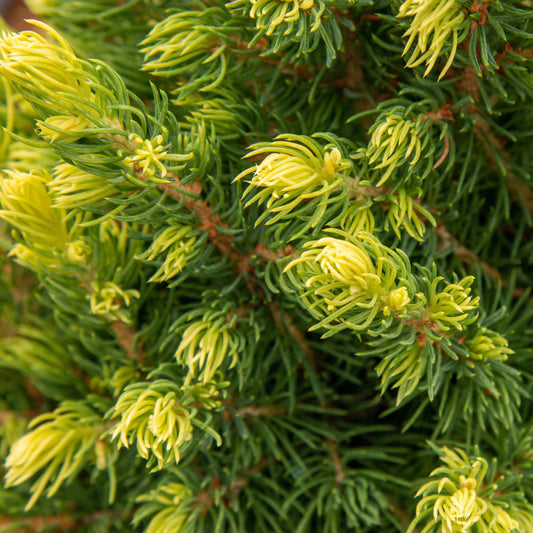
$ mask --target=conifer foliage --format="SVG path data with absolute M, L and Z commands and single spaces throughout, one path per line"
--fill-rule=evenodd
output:
M 0 525 L 7 531 L 144 531 L 151 533 L 533 532 L 533 358 L 532 245 L 533 205 L 533 8 L 529 0 L 180 0 L 28 0 L 36 18 L 33 31 L 16 33 L 4 23 L 0 43 L 1 114 L 0 231 L 1 256 L 0 439 L 4 484 L 0 491 Z

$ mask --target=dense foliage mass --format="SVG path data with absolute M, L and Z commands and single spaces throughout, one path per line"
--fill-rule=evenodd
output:
M 0 490 L 0 524 L 5 531 L 143 531 L 157 533 L 533 532 L 533 353 L 532 254 L 533 9 L 530 0 L 234 0 L 225 4 L 216 0 L 29 0 L 29 6 L 43 21 L 34 21 L 34 31 L 15 33 L 5 25 L 0 43 L 3 136 L 0 141 L 1 262 L 0 453 L 5 462 L 4 485 Z

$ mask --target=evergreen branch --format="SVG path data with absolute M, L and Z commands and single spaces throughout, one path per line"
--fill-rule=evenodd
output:
M 0 140 L 0 235 L 6 254 L 0 256 L 0 324 L 9 333 L 0 350 L 0 456 L 6 457 L 6 483 L 0 498 L 0 529 L 144 529 L 148 533 L 253 533 L 380 531 L 533 531 L 531 436 L 531 359 L 527 351 L 533 313 L 527 282 L 533 200 L 530 196 L 533 10 L 517 0 L 401 0 L 386 3 L 369 0 L 243 0 L 176 3 L 170 0 L 28 0 L 57 30 L 38 22 L 42 34 L 5 30 L 0 40 L 0 115 L 7 128 Z M 439 434 L 446 440 L 439 469 L 428 452 Z M 455 275 L 461 265 L 478 268 L 480 279 Z M 44 494 L 33 515 L 22 515 L 29 487 L 29 508 Z M 139 502 L 131 525 L 129 509 Z
M 435 532 L 444 528 L 451 530 L 460 528 L 475 531 L 484 531 L 505 532 L 527 530 L 528 524 L 524 523 L 521 508 L 512 501 L 508 501 L 512 495 L 512 480 L 507 480 L 507 492 L 499 490 L 498 481 L 494 466 L 490 469 L 487 461 L 484 457 L 469 458 L 463 450 L 444 447 L 440 450 L 441 460 L 446 466 L 435 469 L 429 476 L 438 478 L 427 482 L 416 494 L 423 497 L 417 507 L 417 516 L 408 529 L 408 533 L 414 532 L 416 524 L 424 524 L 424 531 Z
M 184 201 L 184 207 L 199 219 L 197 226 L 199 230 L 207 232 L 210 240 L 223 255 L 228 256 L 231 261 L 235 263 L 238 273 L 252 273 L 250 262 L 252 255 L 256 255 L 267 261 L 273 262 L 291 255 L 294 249 L 288 245 L 282 250 L 271 250 L 261 243 L 257 245 L 253 252 L 248 254 L 243 254 L 236 250 L 233 244 L 233 235 L 229 233 L 221 233 L 217 228 L 230 229 L 230 225 L 223 221 L 218 213 L 205 201 L 194 197 L 200 195 L 202 191 L 201 186 L 197 181 L 192 184 L 182 184 L 175 175 L 172 183 L 158 184 L 158 188 L 165 192 L 168 196 L 178 202 Z M 185 191 L 191 194 L 185 194 L 181 191 Z
M 194 527 L 195 519 L 200 515 L 204 521 L 211 519 L 219 523 L 224 514 L 228 513 L 230 523 L 234 520 L 233 516 L 239 509 L 239 498 L 241 494 L 249 489 L 250 482 L 258 477 L 270 461 L 266 460 L 261 460 L 254 465 L 234 474 L 228 479 L 228 474 L 223 472 L 223 478 L 213 475 L 208 477 L 205 473 L 195 476 L 202 480 L 199 487 L 189 476 L 180 476 L 180 482 L 173 482 L 160 485 L 157 489 L 138 497 L 137 501 L 142 503 L 134 517 L 133 523 L 137 524 L 145 518 L 152 517 L 147 527 L 148 532 L 156 532 L 173 531 L 180 532 L 191 531 Z
M 425 76 L 430 73 L 441 53 L 443 47 L 451 34 L 452 43 L 449 57 L 439 76 L 439 80 L 443 77 L 452 64 L 458 45 L 465 37 L 465 28 L 467 20 L 463 11 L 461 2 L 454 0 L 443 2 L 412 0 L 406 0 L 401 4 L 397 17 L 414 17 L 408 29 L 402 37 L 410 37 L 405 46 L 403 54 L 405 54 L 415 45 L 406 66 L 412 68 L 422 63 L 426 64 Z
M 348 7 L 351 3 L 337 2 L 335 6 L 331 6 L 322 0 L 296 0 L 280 4 L 271 0 L 234 0 L 226 4 L 227 8 L 235 12 L 239 12 L 256 20 L 256 32 L 248 45 L 252 47 L 265 36 L 271 38 L 272 44 L 262 53 L 267 54 L 276 54 L 283 50 L 287 55 L 295 60 L 317 50 L 325 53 L 325 62 L 328 67 L 336 57 L 338 51 L 343 48 L 342 35 L 340 27 L 336 17 L 336 8 Z
M 226 505 L 231 507 L 231 497 L 237 496 L 249 485 L 251 476 L 261 474 L 270 461 L 265 458 L 254 465 L 245 469 L 237 475 L 230 485 L 226 485 L 214 476 L 211 480 L 210 486 L 194 496 L 195 500 L 194 507 L 201 507 L 201 511 L 204 516 L 212 509 L 221 501 Z
M 112 427 L 111 441 L 117 440 L 117 448 L 128 447 L 134 443 L 140 456 L 147 460 L 147 466 L 154 471 L 160 470 L 172 462 L 178 464 L 185 445 L 192 439 L 195 426 L 216 440 L 221 445 L 220 436 L 208 425 L 209 411 L 217 407 L 219 393 L 217 385 L 212 382 L 200 384 L 178 386 L 168 379 L 159 379 L 153 382 L 142 382 L 128 385 L 120 395 L 115 406 L 107 414 L 108 418 L 118 418 Z
M 469 111 L 473 112 L 476 119 L 476 127 L 474 132 L 487 157 L 492 164 L 495 170 L 500 170 L 503 165 L 503 173 L 504 181 L 511 195 L 515 202 L 525 207 L 529 213 L 531 218 L 533 218 L 533 189 L 522 182 L 515 175 L 509 162 L 510 158 L 506 152 L 502 143 L 498 137 L 493 133 L 488 122 L 474 110 L 471 106 Z M 496 150 L 500 157 L 495 157 L 494 150 Z
M 480 265 L 483 271 L 494 281 L 501 282 L 503 287 L 508 286 L 508 282 L 502 274 L 497 269 L 486 262 L 481 260 L 474 252 L 463 245 L 454 237 L 450 233 L 444 224 L 437 224 L 436 233 L 443 239 L 443 249 L 452 249 L 453 253 L 463 262 L 470 265 Z M 525 293 L 525 289 L 517 287 L 513 288 L 513 296 L 519 298 Z
M 283 312 L 279 302 L 274 301 L 267 304 L 271 312 L 277 327 L 280 332 L 286 331 L 289 335 L 297 344 L 302 352 L 309 360 L 315 370 L 317 366 L 317 355 L 314 349 L 309 344 L 305 337 L 304 333 L 296 326 L 293 320 L 290 316 Z
M 50 483 L 46 493 L 48 497 L 53 496 L 64 482 L 71 481 L 83 466 L 92 460 L 96 461 L 98 457 L 96 443 L 103 430 L 101 417 L 86 403 L 71 401 L 66 401 L 52 413 L 43 414 L 33 420 L 30 427 L 34 429 L 16 441 L 11 448 L 10 453 L 6 461 L 7 472 L 6 477 L 6 486 L 18 485 L 38 474 L 37 479 L 30 488 L 33 494 L 26 506 L 26 510 L 31 508 Z
M 242 257 L 233 250 L 232 243 L 233 238 L 231 234 L 222 234 L 215 228 L 220 227 L 228 229 L 229 225 L 221 220 L 220 215 L 214 212 L 213 208 L 206 202 L 200 199 L 196 199 L 192 196 L 188 195 L 186 197 L 180 189 L 199 196 L 201 193 L 201 185 L 197 182 L 190 185 L 182 185 L 178 177 L 174 176 L 172 183 L 165 183 L 157 186 L 162 190 L 171 198 L 177 201 L 184 200 L 184 205 L 187 210 L 194 213 L 199 220 L 198 227 L 201 230 L 207 232 L 211 241 L 223 255 L 227 255 L 234 261 L 239 263 Z
M 466 112 L 470 114 L 474 117 L 474 134 L 479 143 L 482 147 L 485 154 L 494 169 L 503 175 L 505 183 L 513 199 L 519 204 L 525 207 L 532 218 L 533 216 L 533 190 L 515 175 L 509 162 L 510 158 L 505 149 L 504 145 L 499 137 L 493 133 L 490 123 L 481 115 L 479 107 L 481 96 L 477 75 L 474 69 L 470 66 L 465 68 L 462 79 L 457 82 L 459 89 L 468 93 L 472 98 L 474 102 L 466 104 Z M 495 155 L 495 150 L 498 155 Z M 527 58 L 527 51 L 525 55 Z

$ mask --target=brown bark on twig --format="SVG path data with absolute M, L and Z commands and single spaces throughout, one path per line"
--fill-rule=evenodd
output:
M 492 279 L 495 281 L 500 281 L 503 287 L 508 286 L 508 282 L 504 277 L 497 269 L 486 262 L 481 260 L 474 252 L 463 245 L 454 237 L 450 233 L 444 225 L 439 224 L 436 230 L 437 235 L 441 237 L 443 241 L 444 248 L 451 248 L 456 256 L 464 263 L 471 265 L 479 264 L 484 272 Z M 525 293 L 523 288 L 513 288 L 513 296 L 518 297 Z
M 292 319 L 289 315 L 282 314 L 281 305 L 277 302 L 270 302 L 268 306 L 271 312 L 275 322 L 280 332 L 286 331 L 298 345 L 303 353 L 310 361 L 314 369 L 316 369 L 316 353 L 309 345 L 304 334 L 294 323 Z
M 346 473 L 342 466 L 342 462 L 339 454 L 336 448 L 335 444 L 332 440 L 328 440 L 327 443 L 329 449 L 332 455 L 333 463 L 336 472 L 335 479 L 336 486 L 341 486 L 346 475 Z
M 135 337 L 136 331 L 120 321 L 116 321 L 111 324 L 111 328 L 118 337 L 118 344 L 125 350 L 127 359 L 135 360 L 141 364 L 145 362 L 144 356 L 142 348 L 142 344 L 135 345 Z
M 81 516 L 77 517 L 67 513 L 55 516 L 15 517 L 11 517 L 7 515 L 0 515 L 0 530 L 4 527 L 9 527 L 10 533 L 25 533 L 41 531 L 46 528 L 47 531 L 77 531 L 81 526 L 86 525 L 95 524 L 104 519 L 109 518 L 115 518 L 124 521 L 129 521 L 131 517 L 125 516 L 120 512 L 108 510 L 96 512 L 90 515 Z

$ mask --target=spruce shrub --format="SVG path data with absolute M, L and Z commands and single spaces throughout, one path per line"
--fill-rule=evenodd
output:
M 0 142 L 1 263 L 0 454 L 5 461 L 4 486 L 0 491 L 1 531 L 144 531 L 151 533 L 533 532 L 532 324 L 532 256 L 533 9 L 530 0 L 210 0 L 29 0 L 35 30 L 15 33 L 5 24 L 0 43 L 3 136 Z

